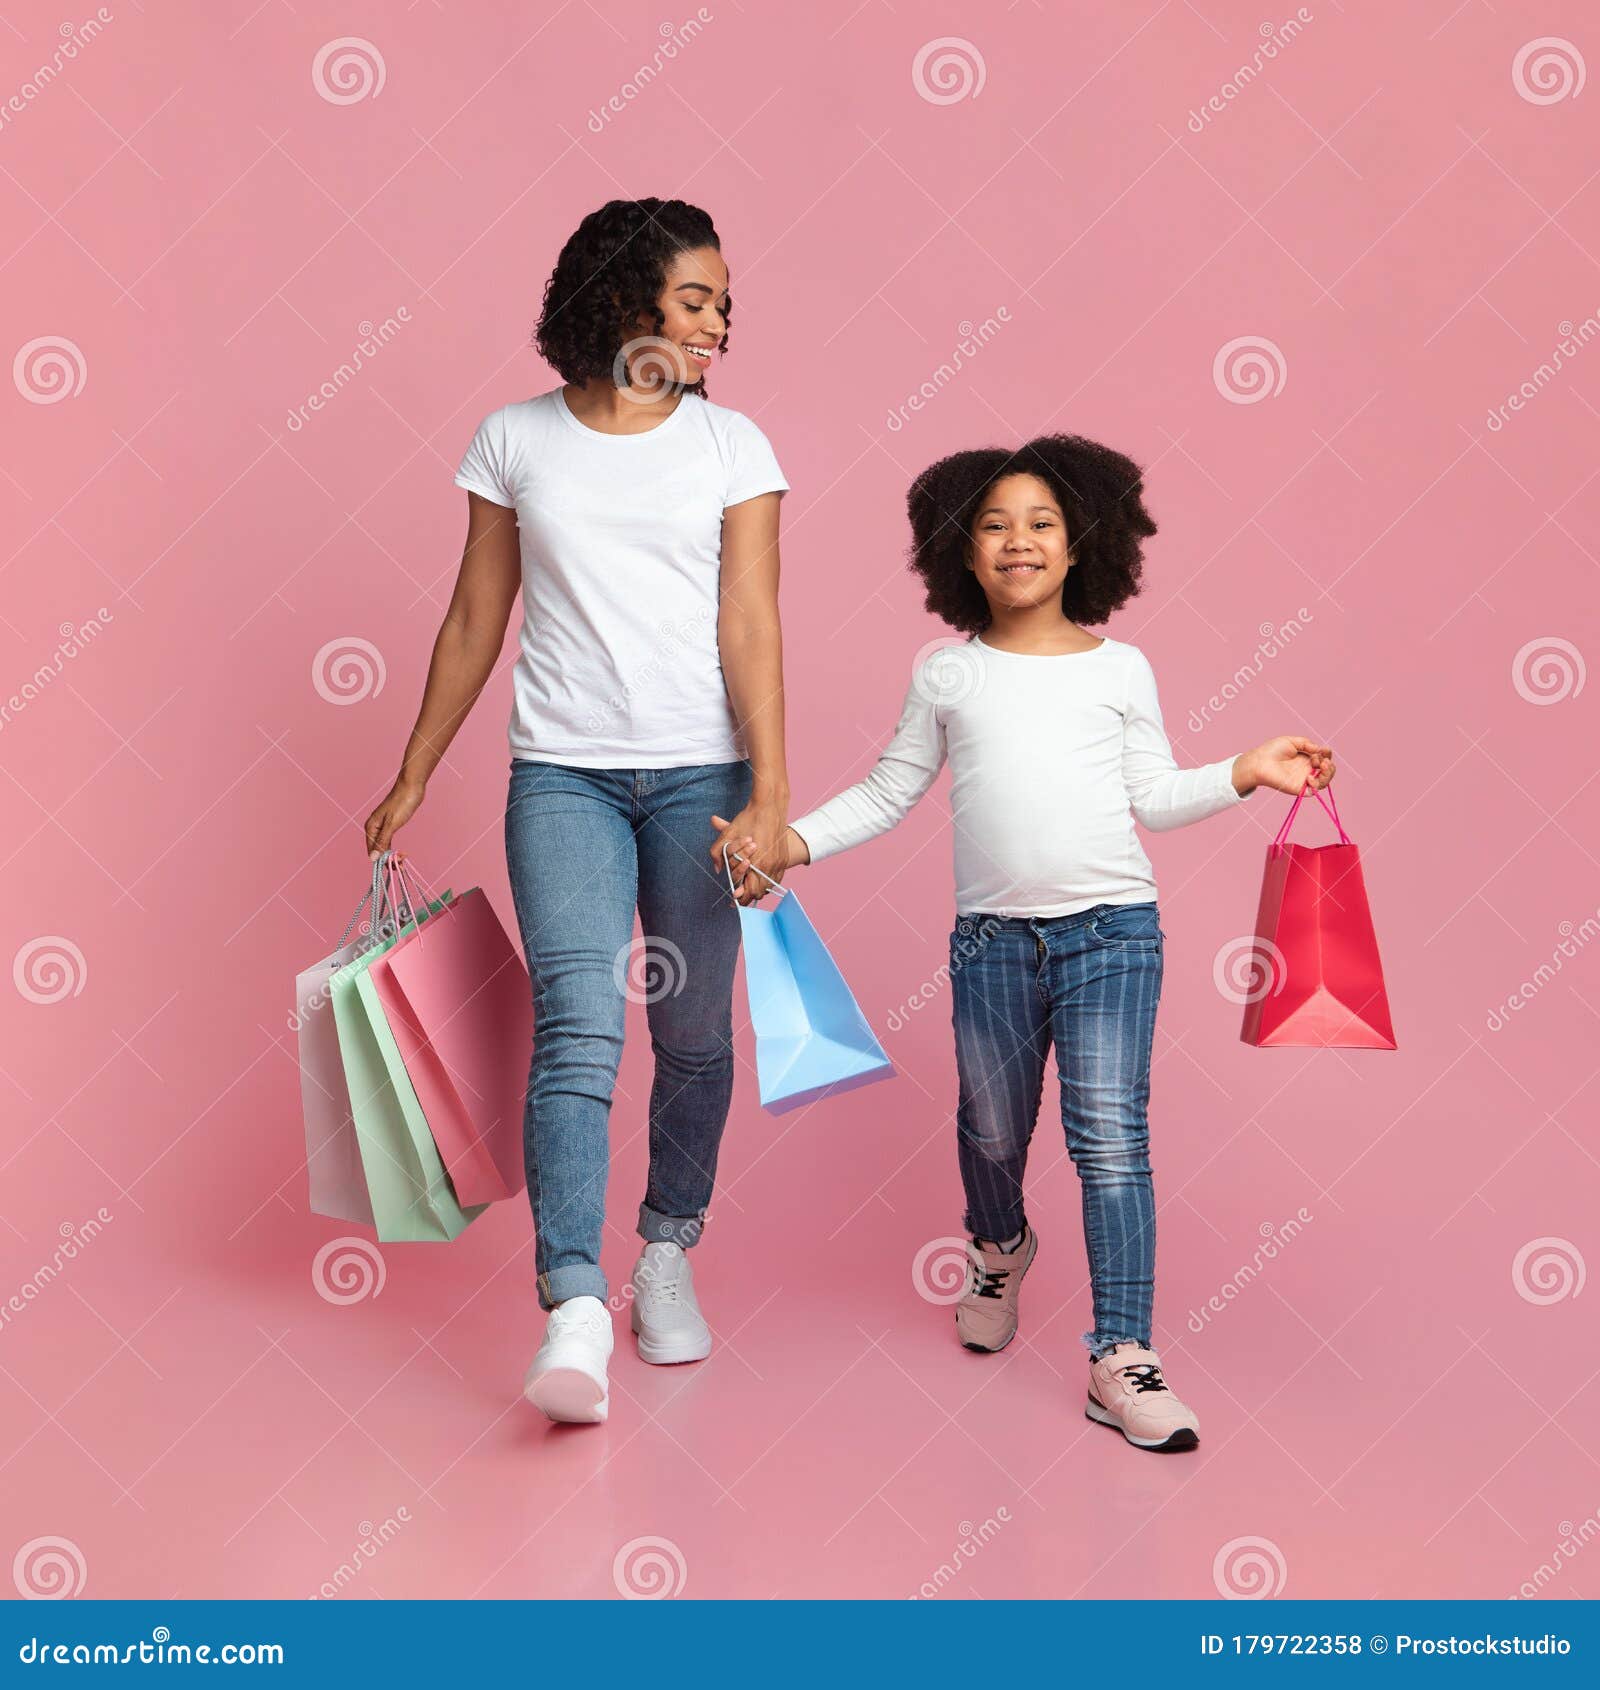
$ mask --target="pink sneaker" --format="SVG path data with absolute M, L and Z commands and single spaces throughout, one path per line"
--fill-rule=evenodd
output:
M 969 1263 L 966 1288 L 955 1309 L 958 1336 L 963 1346 L 974 1351 L 996 1352 L 1004 1348 L 1017 1332 L 1021 1281 L 1037 1252 L 1037 1236 L 1025 1222 L 1021 1241 L 1009 1254 L 988 1240 L 972 1237 L 967 1244 Z
M 1091 1363 L 1086 1412 L 1089 1419 L 1118 1428 L 1129 1442 L 1141 1448 L 1163 1451 L 1190 1449 L 1198 1444 L 1198 1417 L 1174 1395 L 1164 1380 L 1155 1351 L 1124 1341 Z

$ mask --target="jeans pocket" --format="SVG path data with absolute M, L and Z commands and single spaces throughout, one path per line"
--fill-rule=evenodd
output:
M 1159 914 L 1155 902 L 1103 906 L 1098 910 L 1091 924 L 1091 936 L 1096 944 L 1111 947 L 1160 947 L 1164 937 L 1159 924 Z

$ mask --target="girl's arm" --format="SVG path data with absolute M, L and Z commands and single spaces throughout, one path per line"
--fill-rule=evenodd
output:
M 817 861 L 884 833 L 900 822 L 933 784 L 946 757 L 945 731 L 937 716 L 936 693 L 919 675 L 912 681 L 891 741 L 866 777 L 791 824 L 787 836 L 789 865 Z
M 475 493 L 469 493 L 469 530 L 452 598 L 436 639 L 419 714 L 392 789 L 365 823 L 365 839 L 370 856 L 389 848 L 395 833 L 421 805 L 428 779 L 487 682 L 504 643 L 509 617 L 522 582 L 516 511 Z
M 1124 711 L 1123 774 L 1133 813 L 1141 825 L 1155 832 L 1180 827 L 1234 806 L 1260 785 L 1297 795 L 1310 783 L 1312 791 L 1324 789 L 1334 777 L 1335 766 L 1331 748 L 1301 736 L 1280 736 L 1240 755 L 1190 769 L 1178 769 L 1164 731 L 1153 670 L 1142 653 L 1134 650 Z
M 1171 830 L 1197 821 L 1239 804 L 1258 783 L 1248 768 L 1246 756 L 1231 757 L 1194 768 L 1178 769 L 1163 726 L 1154 672 L 1144 654 L 1135 648 L 1131 655 L 1125 701 L 1122 766 L 1125 785 L 1134 817 L 1143 826 L 1151 831 Z
M 787 866 L 784 843 L 789 797 L 785 742 L 781 628 L 779 616 L 779 493 L 773 490 L 728 507 L 723 518 L 718 648 L 727 690 L 754 771 L 751 798 L 737 817 L 713 822 L 721 831 L 710 852 L 720 868 L 724 846 L 759 864 L 778 879 Z M 752 903 L 767 884 L 751 871 L 743 875 L 738 902 Z

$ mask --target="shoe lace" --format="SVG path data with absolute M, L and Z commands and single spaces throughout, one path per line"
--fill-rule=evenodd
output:
M 1156 1364 L 1145 1363 L 1130 1365 L 1116 1370 L 1125 1377 L 1131 1377 L 1134 1389 L 1137 1393 L 1166 1391 L 1170 1389 L 1162 1379 L 1160 1366 Z
M 680 1281 L 675 1274 L 653 1268 L 647 1263 L 640 1268 L 638 1294 L 643 1301 L 677 1307 L 682 1305 Z
M 978 1297 L 990 1298 L 998 1300 L 1004 1296 L 1005 1284 L 1012 1270 L 1008 1268 L 991 1269 L 974 1263 L 974 1283 L 973 1294 Z
M 554 1311 L 555 1322 L 561 1331 L 570 1333 L 589 1332 L 597 1334 L 602 1330 L 603 1324 L 601 1316 L 592 1311 L 569 1312 L 559 1308 Z

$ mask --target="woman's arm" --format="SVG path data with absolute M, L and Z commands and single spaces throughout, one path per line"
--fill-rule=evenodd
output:
M 790 797 L 786 764 L 781 630 L 779 614 L 779 493 L 770 491 L 726 508 L 723 518 L 718 646 L 727 691 L 753 768 L 752 792 L 746 807 L 733 819 L 712 818 L 720 833 L 710 852 L 720 871 L 725 847 L 760 865 L 775 879 L 780 879 L 786 865 L 783 845 Z M 768 884 L 749 870 L 742 876 L 738 902 L 750 904 Z
M 369 855 L 388 849 L 396 832 L 421 805 L 428 781 L 491 674 L 502 647 L 509 618 L 522 580 L 515 510 L 469 492 L 469 529 L 460 568 L 450 604 L 435 642 L 420 711 L 392 789 L 364 824 Z

